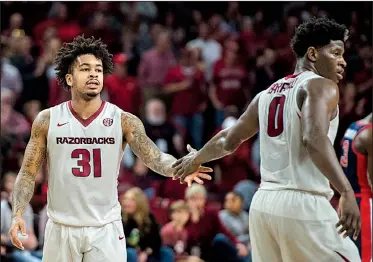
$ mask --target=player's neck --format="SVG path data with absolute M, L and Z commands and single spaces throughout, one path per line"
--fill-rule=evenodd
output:
M 314 74 L 318 74 L 318 72 L 314 66 L 314 65 L 306 61 L 302 58 L 303 59 L 298 59 L 296 65 L 295 69 L 294 74 L 297 74 L 306 71 L 310 71 L 316 73 Z
M 91 100 L 85 100 L 81 98 L 72 97 L 71 104 L 71 105 L 74 110 L 81 118 L 86 119 L 88 118 L 96 112 L 100 107 L 102 103 L 102 100 L 100 96 L 97 96 Z

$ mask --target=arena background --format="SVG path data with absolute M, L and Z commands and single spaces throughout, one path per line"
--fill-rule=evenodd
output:
M 350 37 L 346 44 L 345 58 L 348 63 L 345 78 L 340 84 L 340 124 L 335 145 L 336 155 L 340 154 L 340 140 L 348 125 L 372 112 L 372 2 L 167 2 L 1 2 L 1 149 L 2 205 L 7 202 L 29 138 L 31 124 L 39 111 L 67 100 L 69 96 L 56 82 L 54 73 L 53 56 L 62 44 L 81 34 L 102 38 L 113 54 L 116 71 L 105 79 L 104 98 L 120 107 L 141 117 L 149 135 L 161 149 L 177 157 L 184 156 L 187 143 L 197 148 L 201 147 L 214 133 L 232 124 L 242 112 L 252 97 L 276 80 L 293 72 L 295 60 L 289 45 L 295 26 L 311 17 L 329 17 L 347 25 L 350 31 Z M 243 208 L 247 211 L 252 196 L 260 179 L 259 164 L 260 160 L 257 136 L 247 142 L 233 155 L 208 164 L 214 168 L 213 181 L 204 184 L 207 191 L 207 208 L 216 212 L 222 209 L 226 194 L 232 190 L 240 192 L 244 198 Z M 127 149 L 121 168 L 118 187 L 120 196 L 130 188 L 139 187 L 146 195 L 149 203 L 136 203 L 140 205 L 150 206 L 150 215 L 146 211 L 142 216 L 155 216 L 159 231 L 170 219 L 168 211 L 170 203 L 184 197 L 186 187 L 170 179 L 166 180 L 150 171 Z M 45 166 L 38 176 L 34 196 L 31 201 L 33 226 L 37 242 L 32 249 L 38 251 L 42 250 L 42 237 L 45 224 L 45 211 L 47 188 L 47 174 Z M 15 251 L 3 241 L 3 225 L 6 221 L 2 211 L 1 221 L 2 227 L 2 256 L 8 257 Z M 18 257 L 15 261 L 39 261 L 40 254 L 33 252 L 23 260 Z M 189 254 L 199 255 L 192 248 L 204 246 L 200 242 L 192 244 L 186 240 Z M 187 83 L 188 88 L 178 91 L 171 90 L 174 83 Z M 154 50 L 163 50 L 163 56 L 154 62 Z M 195 188 L 195 194 L 204 196 L 200 188 Z M 200 31 L 205 31 L 205 39 L 199 38 Z M 215 234 L 223 230 L 218 226 Z M 336 204 L 337 194 L 331 203 Z

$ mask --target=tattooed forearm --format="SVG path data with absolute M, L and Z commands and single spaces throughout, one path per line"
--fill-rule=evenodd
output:
M 35 175 L 29 172 L 25 171 L 22 171 L 18 174 L 14 188 L 13 197 L 13 217 L 23 216 L 22 215 L 24 210 L 27 205 L 30 201 L 34 191 L 35 181 Z
M 227 140 L 228 129 L 226 129 L 221 131 L 217 134 L 200 149 L 197 153 L 194 160 L 195 163 L 202 164 L 214 160 L 221 158 L 232 153 L 239 145 L 241 141 L 237 139 L 233 139 Z
M 30 201 L 34 191 L 35 181 L 36 174 L 38 173 L 43 162 L 46 156 L 46 136 L 48 131 L 49 125 L 49 111 L 42 111 L 35 120 L 32 127 L 30 140 L 26 148 L 23 161 L 22 166 L 16 180 L 13 191 L 13 196 L 12 200 L 13 204 L 13 217 L 17 217 L 21 216 L 25 208 Z
M 122 128 L 124 132 L 126 141 L 129 145 L 136 156 L 148 167 L 155 172 L 168 177 L 172 177 L 173 173 L 172 164 L 177 160 L 172 156 L 162 152 L 155 144 L 146 134 L 145 129 L 142 122 L 135 116 L 126 112 L 125 114 L 122 114 Z

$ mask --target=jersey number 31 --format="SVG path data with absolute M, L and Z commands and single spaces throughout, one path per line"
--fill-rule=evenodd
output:
M 96 177 L 101 177 L 101 150 L 99 149 L 93 149 L 92 151 L 92 155 L 89 150 L 85 149 L 74 149 L 71 154 L 71 158 L 75 159 L 79 159 L 77 161 L 77 167 L 72 168 L 72 174 L 77 177 L 88 177 L 91 173 L 93 168 L 93 176 Z M 91 162 L 91 154 L 92 156 L 92 165 Z
M 268 136 L 273 137 L 279 136 L 283 131 L 284 129 L 284 122 L 283 118 L 285 99 L 286 98 L 283 94 L 282 96 L 278 96 L 273 98 L 269 106 L 268 117 L 267 128 L 267 132 Z

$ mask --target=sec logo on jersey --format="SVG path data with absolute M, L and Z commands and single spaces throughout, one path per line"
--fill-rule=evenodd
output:
M 108 127 L 112 125 L 113 123 L 113 119 L 109 118 L 105 118 L 103 121 L 103 124 Z

